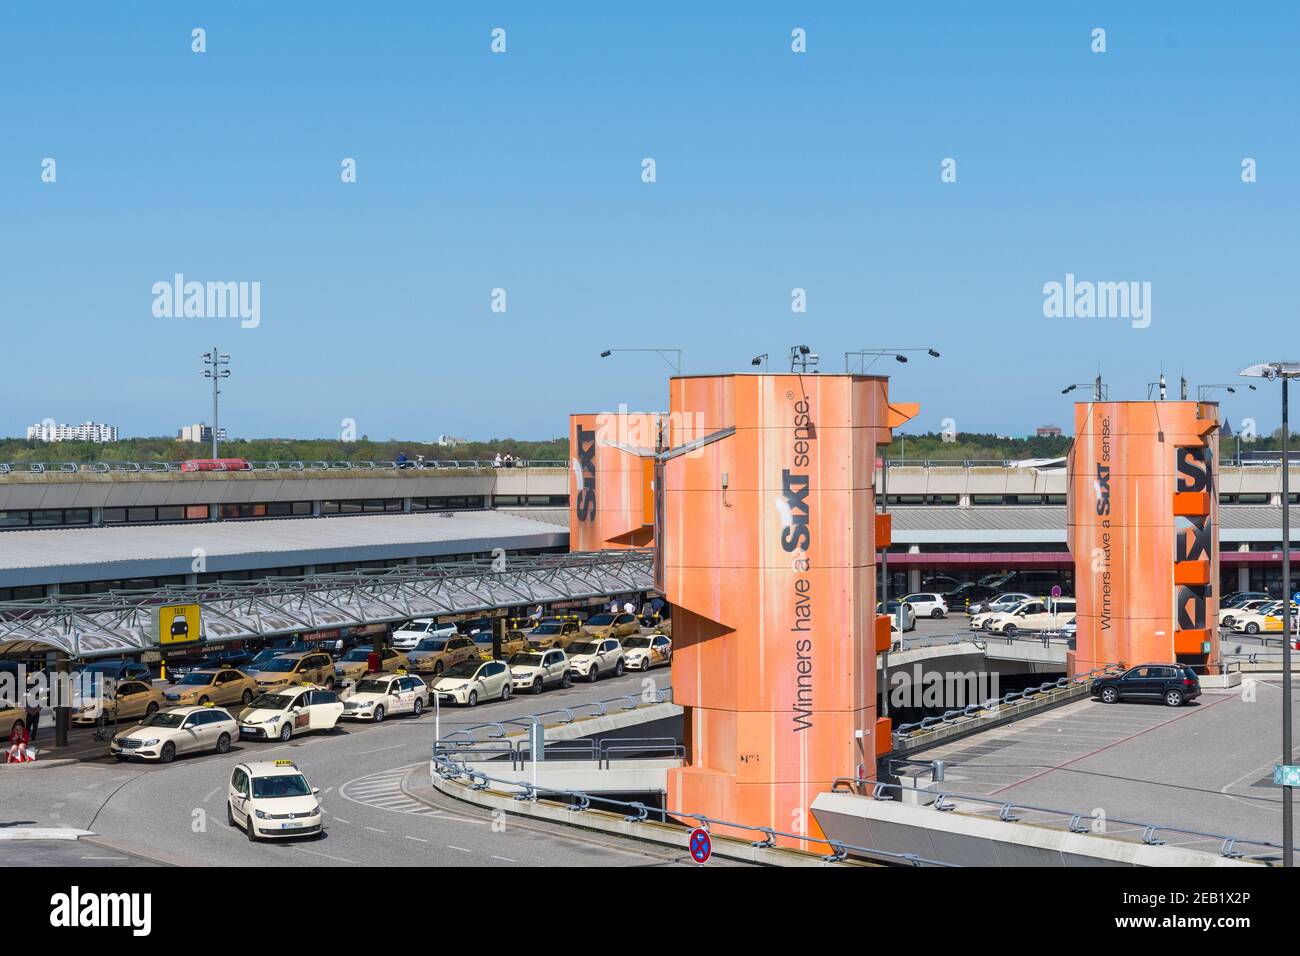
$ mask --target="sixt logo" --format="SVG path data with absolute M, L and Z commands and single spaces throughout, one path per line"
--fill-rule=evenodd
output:
M 1096 512 L 1098 516 L 1105 516 L 1110 514 L 1110 466 L 1098 463 L 1095 482 L 1096 502 Z
M 787 469 L 782 470 L 783 493 L 781 511 L 784 519 L 781 540 L 782 547 L 787 553 L 799 550 L 808 551 L 810 544 L 811 536 L 809 524 L 809 504 L 807 498 L 809 490 L 809 477 L 805 474 L 793 474 Z
M 594 429 L 584 429 L 580 423 L 577 427 L 576 446 L 578 457 L 575 464 L 580 481 L 580 488 L 576 501 L 577 518 L 581 521 L 594 520 L 597 506 L 596 495 L 596 433 Z

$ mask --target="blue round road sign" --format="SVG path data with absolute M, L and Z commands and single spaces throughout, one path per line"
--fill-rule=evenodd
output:
M 689 848 L 691 857 L 699 864 L 707 862 L 711 856 L 711 839 L 708 832 L 701 828 L 696 828 L 690 833 Z

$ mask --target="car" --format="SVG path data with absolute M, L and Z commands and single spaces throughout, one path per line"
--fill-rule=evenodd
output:
M 573 641 L 585 638 L 580 621 L 574 618 L 564 619 L 545 619 L 528 633 L 529 644 L 537 648 L 554 648 L 563 649 Z
M 70 709 L 72 723 L 81 725 L 98 723 L 101 715 L 106 722 L 114 723 L 146 717 L 165 706 L 166 702 L 162 687 L 139 680 L 124 680 L 104 688 L 101 695 L 82 696 L 75 698 Z
M 447 637 L 425 637 L 411 650 L 407 652 L 407 669 L 413 673 L 430 674 L 435 677 L 439 677 L 446 668 L 462 661 L 479 659 L 479 648 L 470 638 L 457 634 Z
M 512 690 L 511 670 L 503 661 L 484 661 L 478 660 L 459 663 L 445 670 L 442 677 L 434 683 L 432 690 L 441 702 L 455 703 L 472 707 L 481 701 L 496 698 L 509 701 Z
M 935 619 L 941 619 L 945 617 L 948 611 L 948 606 L 942 594 L 934 592 L 916 592 L 903 597 L 903 602 L 911 606 L 917 617 L 923 617 Z
M 169 763 L 179 754 L 212 750 L 219 754 L 228 753 L 232 741 L 239 736 L 238 723 L 228 711 L 215 705 L 175 707 L 154 712 L 132 728 L 110 738 L 110 753 L 120 760 L 139 759 Z
M 1042 630 L 1057 627 L 1076 613 L 1076 602 L 1074 598 L 1061 597 L 1044 600 L 1034 600 L 1023 602 L 1012 611 L 999 613 L 993 616 L 987 629 L 990 633 L 1001 634 L 1011 637 L 1021 630 Z
M 595 615 L 587 620 L 582 629 L 588 639 L 595 638 L 619 638 L 640 632 L 640 625 L 635 615 L 627 613 L 603 613 Z
M 457 630 L 455 624 L 440 624 L 433 618 L 418 618 L 408 622 L 393 632 L 391 646 L 397 650 L 406 651 L 413 650 L 421 640 L 432 637 L 448 637 L 456 634 Z
M 512 655 L 508 663 L 513 689 L 517 691 L 528 690 L 535 694 L 540 694 L 547 685 L 556 685 L 567 689 L 571 684 L 571 674 L 566 654 L 563 650 L 553 648 L 541 650 L 529 650 L 518 652 Z
M 210 702 L 214 704 L 224 705 L 241 703 L 247 705 L 257 693 L 257 685 L 253 678 L 239 670 L 230 668 L 192 670 L 177 682 L 162 685 L 163 695 L 169 706 L 200 705 Z
M 577 676 L 594 683 L 602 672 L 617 676 L 622 676 L 625 666 L 625 655 L 621 644 L 616 638 L 606 637 L 596 640 L 581 641 L 570 644 L 566 650 L 571 671 Z
M 508 660 L 513 654 L 526 649 L 529 645 L 526 633 L 519 630 L 510 630 L 505 632 L 501 640 L 501 659 Z M 491 631 L 479 631 L 473 635 L 472 639 L 478 650 L 481 660 L 490 660 L 495 659 L 493 653 L 493 635 Z
M 319 651 L 309 651 L 283 654 L 263 664 L 254 675 L 258 690 L 266 692 L 300 684 L 321 685 L 331 689 L 335 681 L 335 663 L 327 653 Z
M 370 671 L 369 658 L 374 651 L 373 645 L 360 645 L 347 652 L 344 656 L 334 663 L 334 673 L 336 680 L 358 680 Z M 407 665 L 407 656 L 386 646 L 381 656 L 379 672 L 392 672 Z
M 621 642 L 624 652 L 624 662 L 627 669 L 647 671 L 653 666 L 671 664 L 671 641 L 665 634 L 653 633 L 649 635 L 636 635 L 627 637 Z
M 1091 683 L 1091 695 L 1105 703 L 1113 703 L 1126 699 L 1162 700 L 1166 705 L 1175 707 L 1200 696 L 1201 690 L 1198 677 L 1192 667 L 1182 664 L 1157 664 L 1138 665 L 1121 674 L 1098 678 Z
M 241 650 L 222 650 L 207 653 L 188 661 L 171 662 L 168 667 L 168 676 L 173 682 L 195 670 L 227 668 L 245 669 L 251 667 L 253 656 L 250 652 Z
M 307 835 L 323 836 L 322 814 L 318 799 L 319 790 L 311 786 L 292 760 L 239 763 L 233 770 L 229 781 L 227 801 L 228 825 L 244 829 L 249 840 Z
M 1249 601 L 1257 600 L 1262 601 L 1270 600 L 1271 596 L 1266 592 L 1243 591 L 1239 592 L 1232 592 L 1222 597 L 1220 603 L 1220 608 L 1237 608 Z
M 1219 627 L 1232 628 L 1237 619 L 1247 613 L 1255 611 L 1265 606 L 1276 603 L 1268 599 L 1251 598 L 1242 601 L 1232 606 L 1222 607 L 1219 612 Z
M 957 610 L 966 611 L 969 607 L 994 597 L 999 593 L 999 589 L 986 585 L 968 582 L 958 586 L 951 591 L 943 593 L 944 601 L 950 610 Z
M 308 685 L 297 685 L 260 695 L 238 714 L 240 737 L 288 742 L 294 736 L 306 733 L 333 730 L 345 708 L 333 689 Z
M 1077 617 L 1072 617 L 1062 626 L 1061 631 L 1064 636 L 1072 640 L 1077 637 Z
M 430 689 L 421 678 L 411 675 L 378 674 L 361 679 L 354 687 L 352 695 L 344 701 L 341 717 L 353 720 L 369 720 L 379 724 L 389 715 L 409 713 L 418 718 L 431 701 Z
M 1263 632 L 1281 633 L 1282 628 L 1281 619 L 1282 601 L 1272 601 L 1252 609 L 1239 612 L 1234 618 L 1231 627 L 1233 631 L 1253 635 Z M 1291 602 L 1291 613 L 1294 620 L 1299 608 L 1295 602 Z
M 892 600 L 886 604 L 877 602 L 876 611 L 878 615 L 888 614 L 899 625 L 902 631 L 909 631 L 915 629 L 917 614 L 908 604 Z
M 73 677 L 81 676 L 82 681 L 92 675 L 99 675 L 100 679 L 118 681 L 130 679 L 152 682 L 154 676 L 149 666 L 139 661 L 116 659 L 110 660 L 98 660 L 86 663 L 73 670 Z
M 1033 596 L 1023 592 L 1006 592 L 981 601 L 973 603 L 968 608 L 967 612 L 971 617 L 1004 611 L 1010 611 L 1023 601 L 1032 600 Z M 970 626 L 974 627 L 973 621 Z
M 3 740 L 6 745 L 13 732 L 19 728 L 26 728 L 25 718 L 26 714 L 25 707 L 8 700 L 0 700 L 0 734 L 4 735 Z

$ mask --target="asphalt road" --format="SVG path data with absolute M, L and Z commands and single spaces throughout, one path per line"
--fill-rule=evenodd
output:
M 170 765 L 119 764 L 108 756 L 71 765 L 0 773 L 0 827 L 22 819 L 28 825 L 84 828 L 111 841 L 116 850 L 93 849 L 83 842 L 19 846 L 21 841 L 0 841 L 0 865 L 79 863 L 74 857 L 123 855 L 169 863 L 244 866 L 266 864 L 302 866 L 381 865 L 535 866 L 540 865 L 661 866 L 685 861 L 686 855 L 569 829 L 493 816 L 441 797 L 433 808 L 409 795 L 408 790 L 433 800 L 427 767 L 434 735 L 434 714 L 428 712 L 420 718 L 392 718 L 378 726 L 347 722 L 342 733 L 304 737 L 289 744 L 244 742 L 225 755 L 183 756 Z M 321 794 L 327 833 L 321 838 L 250 844 L 243 831 L 226 825 L 226 787 L 233 765 L 251 759 L 292 758 Z M 522 716 L 561 706 L 643 692 L 641 674 L 484 705 L 473 709 L 443 708 L 442 732 L 491 720 Z M 659 687 L 669 686 L 670 671 L 663 667 L 648 675 Z

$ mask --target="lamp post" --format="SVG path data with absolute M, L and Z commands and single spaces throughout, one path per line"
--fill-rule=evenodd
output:
M 203 369 L 204 376 L 212 380 L 213 390 L 212 459 L 218 458 L 219 438 L 219 381 L 230 376 L 230 370 L 222 367 L 229 365 L 230 356 L 220 352 L 215 346 L 211 352 L 201 355 L 205 366 L 211 366 Z
M 751 366 L 762 366 L 765 372 L 768 370 L 768 353 L 764 353 L 754 356 L 751 360 Z
M 1282 761 L 1284 766 L 1291 766 L 1293 758 L 1292 735 L 1291 616 L 1290 563 L 1290 511 L 1288 447 L 1289 443 L 1289 381 L 1300 376 L 1300 362 L 1266 362 L 1244 368 L 1238 374 L 1248 377 L 1261 377 L 1271 381 L 1281 378 L 1282 418 L 1282 587 L 1283 668 Z M 1293 812 L 1292 787 L 1283 785 L 1283 867 L 1293 867 Z
M 1092 383 L 1077 383 L 1071 384 L 1061 390 L 1061 394 L 1067 394 L 1080 387 L 1089 387 L 1093 389 L 1093 400 L 1097 402 L 1107 400 L 1108 394 L 1106 387 L 1104 386 L 1100 374 Z
M 606 349 L 600 353 L 600 358 L 607 358 L 618 352 L 648 352 L 656 354 L 662 359 L 673 369 L 675 374 L 681 375 L 682 359 L 683 350 L 672 348 L 635 348 L 621 347 Z M 675 356 L 675 361 L 669 358 L 670 354 Z
M 863 374 L 882 357 L 891 356 L 898 362 L 904 364 L 909 361 L 906 353 L 923 352 L 934 358 L 940 357 L 940 353 L 936 349 L 925 347 L 904 348 L 862 349 L 844 352 L 846 374 L 850 373 L 850 357 L 858 356 L 858 374 Z M 866 356 L 872 356 L 872 362 L 868 363 L 864 367 L 863 363 Z

